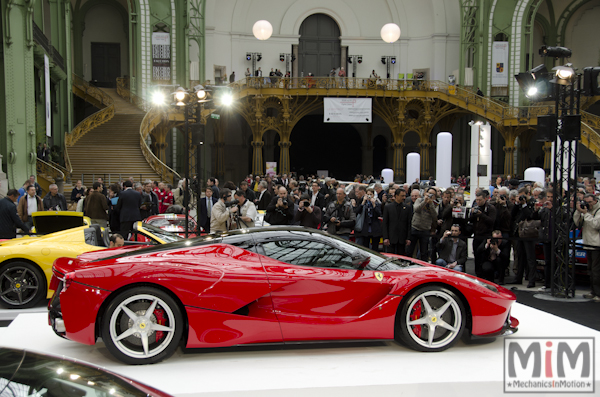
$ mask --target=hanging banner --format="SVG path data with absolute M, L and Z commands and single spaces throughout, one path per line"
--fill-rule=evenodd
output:
M 492 86 L 499 87 L 504 87 L 508 86 L 508 59 L 509 53 L 508 48 L 508 42 L 493 42 L 492 55 Z
M 324 98 L 324 123 L 372 123 L 372 98 Z
M 152 34 L 152 52 L 153 72 L 152 79 L 156 81 L 171 81 L 171 71 L 170 62 L 171 58 L 170 47 L 170 33 L 162 33 L 156 32 Z
M 266 175 L 268 175 L 272 177 L 276 175 L 277 175 L 277 162 L 266 162 Z
M 44 62 L 45 84 L 45 110 L 46 132 L 46 136 L 51 137 L 51 105 L 50 82 L 49 59 L 45 53 L 44 55 Z

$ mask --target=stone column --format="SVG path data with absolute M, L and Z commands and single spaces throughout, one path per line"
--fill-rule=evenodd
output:
M 257 141 L 252 141 L 251 145 L 252 145 L 253 149 L 252 170 L 253 175 L 264 175 L 264 165 L 262 151 L 264 143 L 261 139 Z
M 405 142 L 396 142 L 392 144 L 393 152 L 393 160 L 394 180 L 400 180 L 405 178 L 404 154 L 404 150 Z
M 3 61 L 2 65 L 4 72 L 0 78 L 3 79 L 4 95 L 0 112 L 0 119 L 3 125 L 0 129 L 0 151 L 6 156 L 8 187 L 18 189 L 29 176 L 36 173 L 36 160 L 37 156 L 35 135 L 36 127 L 35 103 L 34 48 L 32 19 L 33 7 L 33 2 L 1 0 Z
M 426 143 L 420 143 L 419 145 L 420 149 L 421 163 L 421 174 L 423 178 L 428 178 L 430 175 L 429 168 L 430 164 L 429 159 L 429 153 L 431 145 L 432 144 L 428 142 Z
M 511 175 L 511 177 L 514 177 L 515 173 L 513 169 L 514 159 L 514 153 L 516 149 L 514 146 L 504 146 L 503 149 L 505 153 L 504 171 L 504 175 Z
M 289 149 L 291 145 L 291 142 L 287 141 L 280 141 L 278 144 L 280 148 L 280 160 L 279 158 L 280 165 L 280 169 L 279 173 L 283 174 L 284 173 L 290 174 L 290 164 Z

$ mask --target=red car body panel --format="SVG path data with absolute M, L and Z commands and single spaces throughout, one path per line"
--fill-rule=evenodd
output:
M 88 344 L 95 343 L 101 306 L 121 289 L 138 285 L 154 285 L 171 292 L 182 303 L 187 319 L 187 347 L 222 347 L 242 344 L 329 340 L 393 339 L 396 317 L 403 298 L 416 288 L 432 283 L 448 287 L 464 298 L 470 315 L 471 334 L 481 336 L 498 334 L 513 319 L 508 317 L 510 306 L 517 299 L 512 292 L 496 285 L 497 293 L 463 278 L 471 276 L 437 267 L 412 259 L 414 263 L 422 265 L 399 270 L 378 272 L 369 270 L 299 266 L 279 261 L 233 245 L 219 243 L 166 250 L 156 250 L 115 259 L 101 259 L 94 262 L 78 259 L 60 258 L 54 264 L 54 277 L 62 277 L 69 272 L 70 285 L 59 294 L 67 338 Z

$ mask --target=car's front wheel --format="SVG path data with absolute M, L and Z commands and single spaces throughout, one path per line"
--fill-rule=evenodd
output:
M 414 350 L 434 352 L 446 350 L 455 344 L 461 337 L 464 331 L 466 321 L 464 304 L 452 291 L 436 285 L 421 287 L 409 295 L 402 306 L 396 325 L 396 339 Z
M 0 301 L 5 306 L 11 308 L 29 308 L 35 305 L 46 296 L 47 288 L 47 282 L 41 270 L 36 266 L 30 263 L 17 261 L 4 264 L 0 268 Z
M 127 364 L 149 364 L 159 362 L 169 357 L 175 352 L 182 336 L 184 324 L 181 311 L 174 299 L 166 293 L 158 289 L 147 287 L 137 287 L 121 293 L 112 300 L 107 309 L 102 321 L 102 337 L 108 350 L 118 359 Z

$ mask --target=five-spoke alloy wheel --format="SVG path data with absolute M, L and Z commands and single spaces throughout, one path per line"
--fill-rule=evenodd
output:
M 464 330 L 466 319 L 465 315 L 466 311 L 462 302 L 451 290 L 438 286 L 425 286 L 415 291 L 408 296 L 400 311 L 396 328 L 396 338 L 403 342 L 411 348 L 420 351 L 440 351 L 448 349 L 459 340 Z
M 108 350 L 118 359 L 128 364 L 147 364 L 159 362 L 171 356 L 175 351 L 181 339 L 184 325 L 180 309 L 176 302 L 166 293 L 158 289 L 147 287 L 137 287 L 121 293 L 111 301 L 102 320 L 102 337 Z
M 11 262 L 0 266 L 0 302 L 10 308 L 28 308 L 33 306 L 46 296 L 47 284 L 44 276 L 38 267 L 29 263 L 28 262 Z

